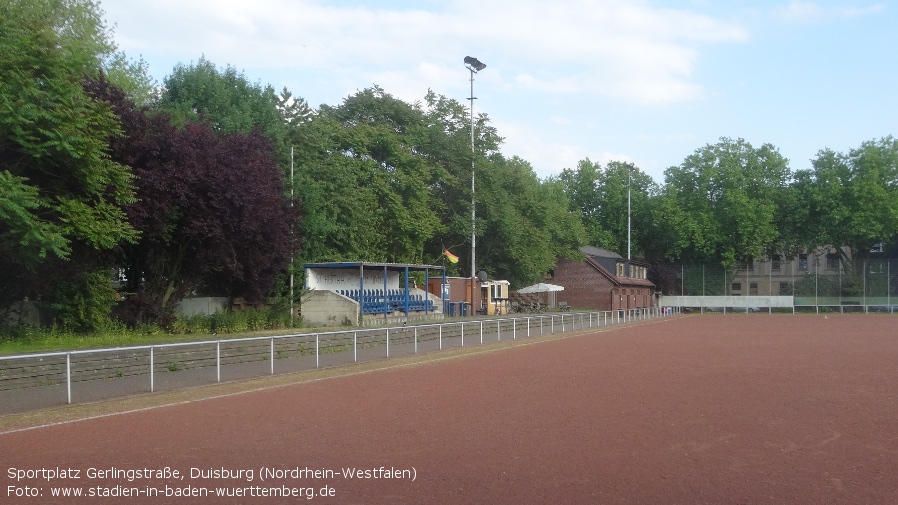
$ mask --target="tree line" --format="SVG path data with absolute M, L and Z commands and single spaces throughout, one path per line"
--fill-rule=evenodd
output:
M 445 264 L 450 275 L 470 276 L 471 169 L 476 173 L 477 268 L 522 287 L 550 273 L 558 257 L 577 257 L 580 245 L 590 244 L 621 252 L 627 250 L 627 191 L 632 195 L 633 255 L 649 261 L 715 262 L 730 267 L 750 258 L 792 253 L 824 244 L 846 245 L 856 251 L 898 237 L 898 143 L 891 137 L 872 140 L 845 154 L 822 149 L 809 169 L 793 171 L 773 145 L 753 146 L 741 139 L 721 138 L 668 169 L 662 186 L 631 163 L 613 162 L 603 165 L 587 160 L 542 181 L 526 160 L 501 154 L 502 137 L 483 112 L 474 118 L 474 152 L 466 106 L 429 90 L 420 102 L 408 103 L 375 86 L 359 91 L 337 104 L 312 107 L 289 91 L 254 82 L 232 66 L 220 67 L 202 57 L 194 63 L 177 65 L 159 85 L 149 78 L 145 62 L 131 60 L 118 50 L 96 4 L 87 0 L 12 0 L 0 6 L 0 68 L 13 70 L 0 73 L 0 308 L 28 298 L 52 309 L 52 322 L 77 331 L 92 331 L 114 318 L 127 324 L 170 324 L 178 300 L 191 295 L 241 296 L 252 303 L 287 296 L 286 276 L 308 262 L 353 260 Z M 445 262 L 442 252 L 447 249 L 462 259 L 457 263 Z M 112 289 L 113 272 L 118 278 L 120 289 Z

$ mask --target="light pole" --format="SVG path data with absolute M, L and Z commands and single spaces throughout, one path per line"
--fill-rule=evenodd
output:
M 627 211 L 628 225 L 628 235 L 627 254 L 628 266 L 631 259 L 631 177 L 634 166 L 631 164 L 627 164 L 628 172 L 628 207 Z
M 471 149 L 472 153 L 471 162 L 471 190 L 472 194 L 471 211 L 472 226 L 471 245 L 471 310 L 473 313 L 474 307 L 474 286 L 477 278 L 475 257 L 476 245 L 476 220 L 475 197 L 475 157 L 474 134 L 474 99 L 473 90 L 474 74 L 487 66 L 481 62 L 476 58 L 470 56 L 466 56 L 463 61 L 470 72 L 470 87 L 471 93 L 469 98 L 470 102 L 471 137 Z

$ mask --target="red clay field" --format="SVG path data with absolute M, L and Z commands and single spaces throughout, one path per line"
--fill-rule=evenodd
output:
M 40 427 L 41 414 L 17 416 L 38 427 L 14 430 L 0 417 L 1 503 L 259 503 L 396 504 L 400 503 L 577 504 L 898 504 L 898 319 L 889 316 L 709 315 L 657 320 L 572 335 L 533 339 L 432 356 L 422 362 L 379 362 L 380 371 L 346 366 L 340 375 L 309 380 L 315 374 L 297 374 L 297 382 L 227 396 L 208 387 L 215 397 Z M 86 411 L 57 409 L 77 417 Z

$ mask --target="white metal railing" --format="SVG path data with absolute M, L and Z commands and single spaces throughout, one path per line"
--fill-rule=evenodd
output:
M 347 344 L 333 344 L 347 340 L 347 334 L 352 333 L 352 363 L 359 363 L 360 337 L 365 338 L 364 349 L 383 347 L 382 359 L 391 357 L 391 331 L 393 335 L 393 346 L 413 344 L 411 354 L 418 354 L 421 342 L 435 341 L 437 350 L 443 350 L 446 339 L 458 338 L 461 348 L 474 342 L 480 346 L 495 336 L 495 341 L 502 341 L 503 337 L 514 339 L 594 328 L 640 320 L 669 317 L 680 312 L 675 309 L 646 308 L 603 312 L 571 312 L 514 317 L 492 318 L 378 328 L 364 328 L 312 333 L 298 333 L 276 336 L 250 337 L 189 342 L 68 351 L 7 356 L 0 356 L 0 366 L 7 368 L 13 362 L 23 360 L 40 363 L 45 359 L 65 357 L 66 403 L 73 403 L 72 387 L 73 381 L 73 362 L 84 355 L 134 353 L 147 352 L 149 362 L 146 372 L 138 372 L 132 375 L 148 375 L 149 392 L 156 392 L 156 353 L 166 350 L 188 349 L 184 352 L 202 353 L 198 350 L 188 351 L 193 348 L 214 348 L 215 382 L 222 382 L 222 344 L 232 346 L 243 343 L 268 343 L 267 356 L 256 359 L 269 361 L 268 374 L 275 374 L 276 343 L 286 339 L 301 339 L 309 345 L 314 337 L 314 368 L 321 368 L 322 343 L 330 354 L 348 352 Z M 0 393 L 11 388 L 3 387 L 3 382 L 12 379 L 8 374 L 0 377 Z M 209 368 L 202 365 L 196 368 Z

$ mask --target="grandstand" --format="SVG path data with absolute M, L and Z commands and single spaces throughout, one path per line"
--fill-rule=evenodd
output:
M 413 273 L 420 271 L 423 275 L 423 287 L 427 285 L 434 271 L 446 282 L 445 267 L 434 265 L 359 262 L 307 263 L 304 267 L 306 292 L 301 299 L 301 313 L 305 323 L 317 326 L 367 325 L 438 319 L 444 317 L 446 301 L 417 286 Z

